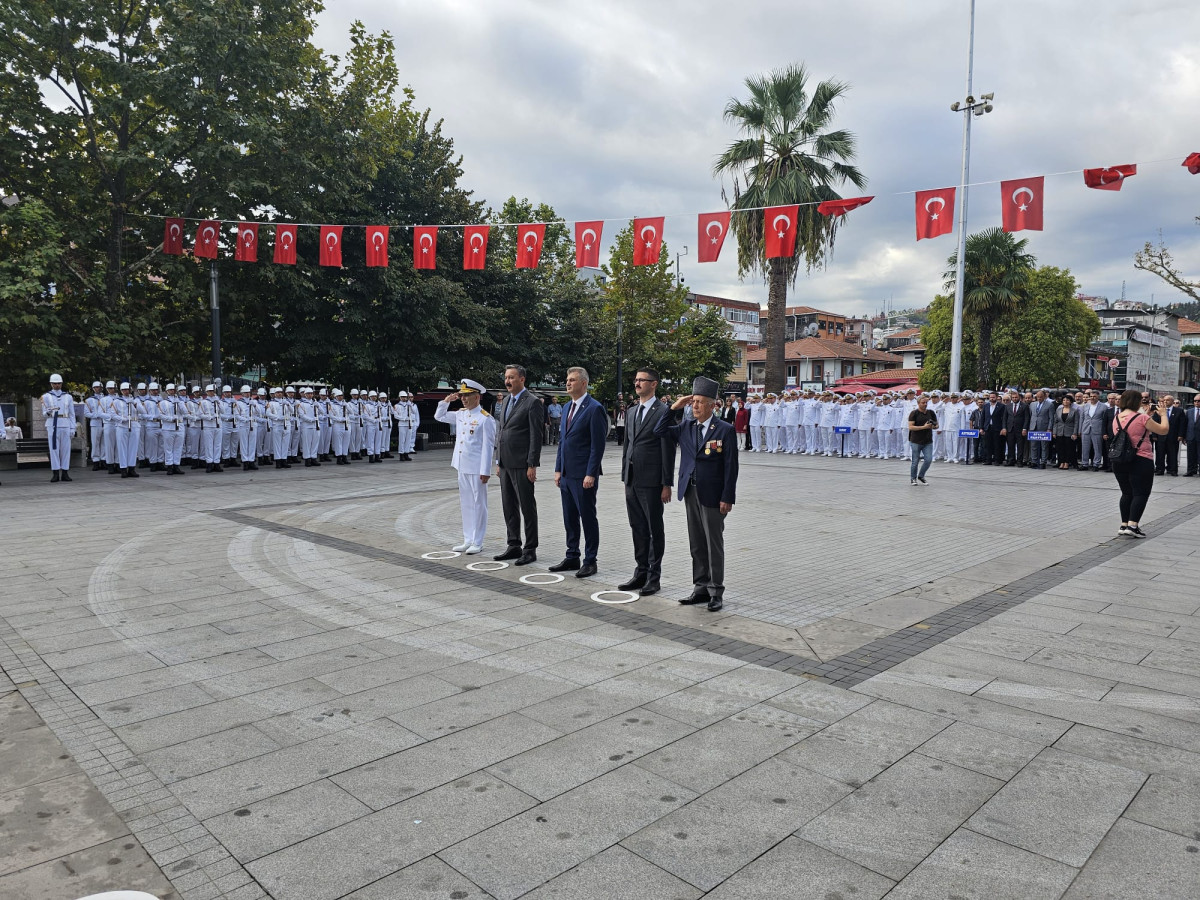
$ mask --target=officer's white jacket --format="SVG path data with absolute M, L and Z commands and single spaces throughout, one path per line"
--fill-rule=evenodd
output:
M 46 420 L 47 429 L 56 425 L 60 428 L 69 426 L 72 436 L 76 430 L 76 425 L 74 409 L 74 400 L 71 394 L 62 390 L 57 398 L 49 391 L 41 396 L 42 415 Z M 57 422 L 55 422 L 55 413 L 57 413 Z
M 416 428 L 420 420 L 419 412 L 416 404 L 409 401 L 399 401 L 393 407 L 393 412 L 398 423 L 403 427 L 407 427 Z
M 207 395 L 199 402 L 199 408 L 202 428 L 217 428 L 219 415 L 219 403 L 216 397 L 208 397 Z
M 319 430 L 319 424 L 317 416 L 317 412 L 313 401 L 302 400 L 297 404 L 296 413 L 299 420 L 302 426 L 311 426 Z
M 139 414 L 140 404 L 135 397 L 116 396 L 113 403 L 111 421 L 119 427 L 131 429 L 133 424 L 140 420 Z
M 819 423 L 820 427 L 832 427 L 836 425 L 838 420 L 838 406 L 830 401 L 822 401 L 820 404 Z
M 176 398 L 163 396 L 157 404 L 156 416 L 163 428 L 170 431 L 181 430 L 185 425 L 183 412 L 178 407 Z
M 766 409 L 766 405 L 762 400 L 750 406 L 750 414 L 749 425 L 753 427 L 761 426 L 765 425 Z
M 239 398 L 233 402 L 233 412 L 235 424 L 239 427 L 245 426 L 253 429 L 253 401 Z
M 94 393 L 85 399 L 85 418 L 89 420 L 98 420 L 102 419 L 100 412 L 101 400 L 104 395 L 93 392 Z
M 456 430 L 456 439 L 451 465 L 462 474 L 490 475 L 497 431 L 495 419 L 479 406 L 472 410 L 461 409 L 450 413 L 448 400 L 441 400 L 434 415 L 436 420 L 454 426 Z
M 329 420 L 332 426 L 344 430 L 348 430 L 349 422 L 347 405 L 342 401 L 334 400 L 330 402 Z

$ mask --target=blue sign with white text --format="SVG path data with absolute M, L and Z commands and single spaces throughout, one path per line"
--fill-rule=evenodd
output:
M 978 429 L 960 429 L 958 433 L 959 437 L 978 438 L 980 433 Z
M 1052 436 L 1051 432 L 1037 432 L 1031 431 L 1027 433 L 1028 440 L 1038 442 L 1049 442 L 1052 440 Z

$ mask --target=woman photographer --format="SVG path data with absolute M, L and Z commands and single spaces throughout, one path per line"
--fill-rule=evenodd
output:
M 1139 527 L 1140 518 L 1145 509 L 1152 490 L 1154 475 L 1154 449 L 1148 434 L 1165 435 L 1168 431 L 1168 424 L 1160 419 L 1157 407 L 1137 390 L 1127 390 L 1121 394 L 1109 437 L 1110 458 L 1114 474 L 1121 489 L 1120 510 L 1122 522 L 1117 535 L 1139 538 L 1147 537 Z M 1129 459 L 1121 460 L 1115 457 L 1125 440 L 1132 449 Z M 1120 438 L 1122 431 L 1126 437 Z

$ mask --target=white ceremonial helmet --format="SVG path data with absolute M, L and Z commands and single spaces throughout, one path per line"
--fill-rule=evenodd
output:
M 103 387 L 102 383 L 99 381 L 95 381 L 92 383 L 92 387 L 95 388 Z
M 63 381 L 61 374 L 52 374 L 49 380 L 51 384 L 56 383 L 61 384 Z
M 168 383 L 166 386 L 165 390 L 175 390 L 177 386 L 173 383 Z
M 283 389 L 280 387 L 274 387 L 270 390 L 272 395 L 283 393 Z
M 288 385 L 285 390 L 288 393 L 295 393 L 296 390 L 294 386 L 290 385 Z
M 158 390 L 160 385 L 156 382 L 150 382 L 149 389 L 154 390 Z M 143 385 L 139 385 L 139 388 L 145 386 Z
M 327 396 L 327 392 L 328 393 L 326 388 L 321 388 L 318 393 L 319 393 L 319 396 Z
M 198 384 L 191 387 L 191 394 L 201 393 L 201 388 Z
M 267 392 L 265 388 L 261 387 L 257 391 L 257 396 L 266 396 Z
M 106 389 L 109 388 L 114 388 L 117 386 L 116 385 L 115 381 L 110 380 L 105 384 Z
M 343 396 L 343 391 L 340 389 L 334 388 L 332 392 L 332 396 L 339 397 Z
M 215 385 L 213 384 L 206 385 L 204 390 L 207 392 L 215 392 Z
M 140 382 L 136 385 L 138 390 L 143 390 L 147 389 L 147 384 L 144 382 Z
M 372 390 L 368 392 L 368 397 L 377 397 L 378 395 L 376 391 Z
M 243 385 L 241 388 L 240 393 L 252 393 L 252 388 L 248 385 Z
M 358 396 L 360 392 L 359 389 L 355 388 L 350 391 L 351 396 Z
M 314 390 L 310 387 L 304 387 L 301 392 L 304 394 L 312 394 Z
M 405 398 L 409 396 L 410 396 L 408 392 L 403 390 L 399 392 L 398 397 L 401 398 Z
M 131 386 L 129 382 L 122 382 L 120 386 L 120 390 L 129 390 Z

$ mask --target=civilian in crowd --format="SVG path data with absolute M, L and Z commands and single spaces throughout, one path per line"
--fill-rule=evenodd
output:
M 734 421 L 734 426 L 736 434 L 744 436 L 743 450 L 751 450 L 749 425 L 750 419 L 750 404 L 756 403 L 756 398 L 752 395 L 749 399 L 749 404 L 744 402 L 739 404 Z
M 565 557 L 561 562 L 548 568 L 553 572 L 575 571 L 577 579 L 596 575 L 599 538 L 599 528 L 596 510 L 597 491 L 607 434 L 608 418 L 602 404 L 588 395 L 589 375 L 581 366 L 567 369 L 566 387 L 570 400 L 563 415 L 562 429 L 555 467 L 555 483 L 561 493 L 567 548 Z M 580 542 L 581 530 L 584 538 L 584 546 L 581 560 Z
M 1079 417 L 1080 453 L 1078 466 L 1081 471 L 1090 469 L 1095 472 L 1099 472 L 1103 462 L 1104 443 L 1103 438 L 1104 410 L 1099 401 L 1098 391 L 1091 390 L 1086 393 L 1086 401 L 1078 411 Z
M 982 462 L 986 465 L 1001 465 L 1004 461 L 1010 411 L 1008 406 L 1001 402 L 997 392 L 993 391 L 988 394 L 987 402 L 982 405 L 979 421 Z
M 1156 407 L 1151 404 L 1148 396 L 1134 390 L 1128 390 L 1120 395 L 1118 412 L 1114 419 L 1111 441 L 1120 441 L 1119 434 L 1124 432 L 1133 448 L 1132 460 L 1125 462 L 1113 460 L 1113 471 L 1121 490 L 1120 506 L 1121 524 L 1117 535 L 1139 538 L 1145 537 L 1138 524 L 1145 509 L 1153 487 L 1154 469 L 1154 451 L 1148 438 L 1148 433 L 1165 437 L 1169 427 L 1161 418 Z
M 23 440 L 23 430 L 18 426 L 15 418 L 9 417 L 5 423 L 4 436 L 6 440 Z
M 1055 405 L 1048 397 L 1046 391 L 1039 390 L 1029 408 L 1029 417 L 1028 432 L 1051 432 L 1051 420 L 1054 413 Z M 1046 469 L 1048 452 L 1051 442 L 1047 441 L 1035 441 L 1029 440 L 1030 464 L 1031 468 Z
M 1193 406 L 1187 411 L 1184 434 L 1186 443 L 1187 466 L 1184 477 L 1194 477 L 1200 474 L 1200 429 L 1200 393 L 1193 398 Z
M 1108 446 L 1112 429 L 1112 424 L 1117 412 L 1120 394 L 1116 392 L 1107 393 L 1106 403 L 1103 412 L 1103 461 L 1102 470 L 1111 473 L 1111 462 L 1108 457 Z
M 1013 391 L 1009 393 L 1007 405 L 1008 416 L 1005 465 L 1009 467 L 1023 465 L 1025 449 L 1029 427 L 1029 408 L 1022 400 L 1019 392 Z
M 907 421 L 908 433 L 908 442 L 910 446 L 910 484 L 927 485 L 925 476 L 933 460 L 933 431 L 937 428 L 938 422 L 936 415 L 929 410 L 928 395 L 922 394 L 917 399 L 917 407 L 909 413 Z
M 1075 454 L 1075 442 L 1079 435 L 1079 413 L 1074 407 L 1073 397 L 1068 393 L 1063 396 L 1061 404 L 1052 416 L 1051 429 L 1057 452 L 1058 468 L 1064 470 L 1068 469 L 1074 464 Z
M 627 407 L 623 401 L 618 401 L 614 415 L 616 444 L 623 447 L 626 430 Z
M 1186 423 L 1181 409 L 1177 407 L 1173 395 L 1164 395 L 1159 402 L 1159 414 L 1168 426 L 1166 433 L 1155 440 L 1155 474 L 1159 476 L 1165 475 L 1178 476 L 1179 444 L 1185 440 L 1186 430 Z

